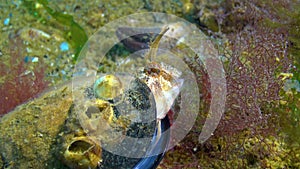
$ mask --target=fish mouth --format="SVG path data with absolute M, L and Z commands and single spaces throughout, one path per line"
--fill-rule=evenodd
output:
M 134 52 L 145 49 L 149 49 L 150 47 L 150 42 L 154 40 L 160 32 L 161 30 L 161 28 L 155 27 L 119 27 L 118 29 L 117 27 L 116 34 L 117 36 L 120 41 L 129 51 Z

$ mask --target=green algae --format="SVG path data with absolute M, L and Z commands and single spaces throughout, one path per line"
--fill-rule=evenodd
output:
M 64 24 L 64 25 L 69 27 L 69 29 L 66 33 L 65 31 L 65 36 L 73 47 L 74 49 L 75 47 L 75 54 L 74 61 L 77 61 L 79 54 L 82 48 L 88 39 L 87 35 L 82 27 L 73 20 L 73 16 L 55 11 L 48 6 L 48 1 L 44 0 L 39 0 L 40 3 L 43 4 L 48 13 L 58 21 L 59 23 Z
M 39 3 L 42 4 L 46 11 L 59 23 L 67 27 L 67 28 L 66 32 L 64 29 L 64 36 L 67 40 L 72 46 L 75 50 L 75 55 L 73 59 L 74 62 L 76 62 L 82 48 L 88 39 L 87 35 L 85 31 L 79 24 L 75 22 L 72 15 L 67 14 L 56 11 L 49 7 L 48 2 L 47 0 L 38 0 Z M 25 6 L 27 7 L 30 13 L 37 17 L 38 13 L 35 8 L 36 2 L 32 1 L 24 1 Z

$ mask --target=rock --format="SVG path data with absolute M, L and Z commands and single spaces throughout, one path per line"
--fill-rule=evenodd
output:
M 0 138 L 1 146 L 0 144 L 2 162 L 0 164 L 0 168 L 56 168 L 53 166 L 60 166 L 60 168 L 64 168 L 58 159 L 56 163 L 50 163 L 53 159 L 57 159 L 58 150 L 53 148 L 56 143 L 56 138 L 61 131 L 67 117 L 72 104 L 71 85 L 65 85 L 57 89 L 51 90 L 43 94 L 38 98 L 30 101 L 17 107 L 17 108 L 4 116 L 0 120 Z

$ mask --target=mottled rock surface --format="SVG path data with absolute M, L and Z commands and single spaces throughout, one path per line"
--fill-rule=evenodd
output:
M 0 119 L 0 143 L 1 157 L 0 168 L 7 168 L 53 168 L 54 163 L 49 163 L 50 159 L 57 159 L 57 152 L 51 152 L 52 147 L 55 143 L 61 129 L 64 125 L 64 123 L 68 115 L 69 110 L 72 104 L 72 98 L 70 86 L 64 86 L 57 89 L 49 91 L 43 94 L 38 98 L 17 107 L 17 108 Z

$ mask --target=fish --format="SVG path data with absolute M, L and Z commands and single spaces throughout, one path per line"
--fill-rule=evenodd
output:
M 159 43 L 164 34 L 170 29 L 168 27 L 164 27 L 155 40 L 151 44 L 149 52 L 147 53 L 145 57 L 148 61 L 145 67 L 141 68 L 138 72 L 137 77 L 145 83 L 150 89 L 154 96 L 156 104 L 157 119 L 160 120 L 164 118 L 168 112 L 179 94 L 184 82 L 184 80 L 180 77 L 182 73 L 178 70 L 170 65 L 168 65 L 162 62 L 156 62 L 155 60 L 158 48 Z
M 182 73 L 178 70 L 170 65 L 168 65 L 162 62 L 155 62 L 157 53 L 160 40 L 161 40 L 165 33 L 169 30 L 169 26 L 164 26 L 159 34 L 151 44 L 149 51 L 144 57 L 147 61 L 146 66 L 140 69 L 137 74 L 137 77 L 147 85 L 153 94 L 156 105 L 156 118 L 157 122 L 156 131 L 156 136 L 153 142 L 152 147 L 156 147 L 162 137 L 162 125 L 163 127 L 162 121 L 166 116 L 171 108 L 175 100 L 178 96 L 183 85 L 184 80 L 180 77 Z

